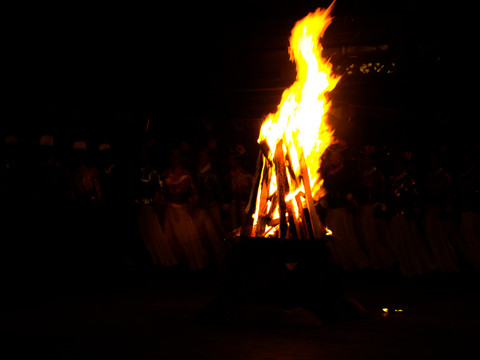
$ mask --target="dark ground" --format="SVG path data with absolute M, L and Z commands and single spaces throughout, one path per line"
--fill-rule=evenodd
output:
M 192 316 L 220 292 L 215 272 L 191 273 L 150 269 L 139 271 L 121 271 L 113 275 L 85 276 L 81 282 L 78 277 L 54 284 L 46 279 L 37 281 L 35 286 L 4 291 L 0 325 L 2 358 L 9 359 L 41 357 L 51 359 L 347 359 L 406 359 L 470 358 L 470 353 L 476 353 L 479 335 L 480 303 L 479 275 L 470 273 L 451 275 L 431 274 L 418 279 L 406 280 L 394 274 L 368 273 L 354 272 L 345 276 L 345 295 L 356 299 L 370 314 L 364 318 L 345 317 L 326 325 L 311 313 L 301 308 L 283 309 L 273 305 L 267 305 L 238 309 L 222 322 L 199 320 Z M 381 308 L 389 308 L 389 314 L 385 315 Z M 404 311 L 395 313 L 396 308 Z

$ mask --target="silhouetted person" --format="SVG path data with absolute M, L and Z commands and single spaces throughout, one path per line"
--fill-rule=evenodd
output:
M 100 172 L 92 163 L 92 158 L 85 141 L 74 141 L 72 154 L 73 160 L 71 174 L 71 186 L 73 218 L 73 222 L 72 231 L 76 241 L 77 249 L 75 253 L 79 258 L 80 263 L 89 270 L 95 271 L 99 266 L 103 266 L 106 254 L 108 250 L 106 245 L 103 212 L 102 208 L 104 199 L 100 181 Z
M 115 266 L 131 264 L 138 256 L 138 248 L 134 246 L 134 241 L 138 239 L 135 229 L 135 214 L 133 210 L 131 194 L 132 194 L 131 183 L 128 183 L 127 175 L 117 161 L 116 154 L 109 143 L 101 143 L 98 148 L 99 178 L 104 200 L 104 216 L 105 240 L 108 248 L 109 256 L 108 262 Z
M 36 157 L 34 167 L 35 180 L 33 184 L 34 188 L 34 194 L 35 200 L 42 203 L 46 206 L 59 206 L 59 202 L 67 198 L 66 177 L 66 170 L 62 165 L 58 158 L 57 150 L 54 137 L 50 135 L 42 135 L 40 138 L 38 147 L 36 149 L 35 155 Z
M 198 194 L 191 175 L 183 166 L 181 162 L 181 153 L 177 150 L 173 150 L 170 154 L 170 165 L 163 175 L 165 190 L 165 200 L 166 204 L 164 220 L 165 233 L 168 239 L 174 242 L 180 250 L 179 256 L 180 260 L 192 270 L 199 270 L 207 267 L 209 263 L 208 255 L 201 241 L 199 234 L 192 218 L 192 214 L 195 206 L 198 200 Z
M 460 211 L 460 228 L 463 241 L 462 252 L 467 262 L 475 269 L 480 270 L 480 170 L 475 158 L 475 154 L 471 151 L 466 151 L 463 155 L 463 170 L 458 179 L 458 185 L 457 192 Z
M 33 215 L 31 224 L 36 230 L 36 237 L 41 240 L 36 242 L 39 247 L 36 251 L 38 257 L 43 264 L 43 268 L 53 268 L 59 265 L 61 269 L 70 259 L 68 246 L 70 242 L 66 242 L 65 238 L 69 231 L 69 213 L 67 205 L 68 197 L 68 172 L 64 165 L 59 159 L 59 150 L 52 135 L 45 134 L 40 137 L 38 142 L 34 146 L 29 171 L 31 179 L 29 189 L 31 193 L 30 209 Z
M 396 260 L 395 254 L 392 248 L 390 234 L 386 220 L 385 178 L 383 174 L 376 166 L 375 162 L 376 150 L 374 146 L 370 145 L 366 145 L 361 152 L 362 167 L 360 177 L 360 188 L 359 199 L 360 205 L 358 214 L 359 237 L 362 241 L 375 269 L 384 269 L 393 266 Z
M 21 157 L 21 148 L 18 137 L 11 135 L 4 138 L 2 162 L 0 172 L 0 180 L 2 193 L 1 193 L 3 205 L 9 204 L 13 205 L 22 200 L 24 193 L 22 184 L 26 181 L 25 177 L 27 174 L 25 164 Z
M 137 222 L 143 242 L 150 255 L 152 263 L 168 267 L 178 264 L 179 260 L 175 250 L 173 240 L 166 235 L 161 222 L 163 207 L 162 199 L 160 195 L 161 191 L 162 181 L 155 166 L 152 161 L 150 152 L 147 147 L 143 147 L 139 153 L 139 167 L 136 173 L 136 179 L 135 200 L 137 211 Z
M 31 245 L 33 241 L 32 237 L 30 233 L 32 226 L 31 224 L 33 217 L 31 206 L 31 198 L 28 197 L 30 188 L 28 185 L 29 176 L 25 162 L 22 156 L 23 148 L 17 136 L 11 135 L 2 140 L 2 161 L 0 171 L 1 197 L 0 208 L 1 210 L 0 217 L 2 224 L 2 240 L 0 244 L 0 264 L 2 271 L 1 279 L 3 284 L 7 285 L 18 286 L 14 281 L 18 281 L 18 275 L 27 271 L 30 267 L 31 256 L 33 257 Z
M 73 159 L 74 163 L 72 172 L 73 178 L 73 196 L 74 200 L 83 204 L 98 204 L 103 202 L 103 194 L 100 182 L 100 173 L 98 169 L 92 165 L 91 159 L 87 149 L 87 145 L 85 141 L 76 141 L 73 145 Z
M 434 256 L 440 271 L 445 272 L 453 272 L 457 271 L 458 258 L 455 248 L 457 240 L 457 236 L 453 223 L 452 215 L 453 205 L 453 196 L 452 179 L 450 175 L 443 169 L 439 153 L 431 153 L 429 159 L 429 173 L 424 184 L 426 205 L 425 216 L 425 231 L 428 244 Z
M 198 201 L 194 213 L 194 219 L 197 229 L 213 263 L 220 264 L 225 254 L 225 246 L 223 242 L 224 234 L 220 211 L 220 205 L 222 198 L 218 177 L 211 161 L 209 154 L 205 149 L 199 152 L 195 177 L 198 193 Z
M 433 256 L 429 251 L 421 234 L 418 222 L 420 215 L 420 205 L 418 185 L 407 168 L 407 160 L 402 152 L 395 156 L 394 161 L 393 173 L 390 179 L 390 184 L 388 194 L 388 210 L 390 214 L 390 227 L 392 239 L 392 243 L 395 250 L 402 274 L 407 277 L 411 277 L 423 274 L 425 271 L 434 270 L 436 267 Z
M 357 182 L 353 174 L 345 166 L 342 152 L 346 147 L 342 145 L 331 145 L 327 150 L 322 163 L 321 173 L 324 180 L 324 184 L 327 194 L 325 198 L 327 206 L 326 225 L 333 233 L 335 237 L 335 241 L 329 243 L 333 257 L 337 263 L 341 264 L 345 270 L 354 269 L 364 269 L 372 264 L 362 249 L 359 242 L 356 234 L 352 211 L 356 201 L 354 196 L 355 188 Z
M 230 149 L 229 163 L 230 169 L 229 175 L 230 193 L 230 210 L 232 225 L 231 231 L 245 224 L 246 216 L 245 209 L 247 205 L 253 183 L 253 177 L 243 166 L 243 158 L 246 152 L 245 148 L 239 144 Z

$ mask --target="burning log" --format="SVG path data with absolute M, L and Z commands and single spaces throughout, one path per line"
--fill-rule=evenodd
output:
M 248 203 L 245 210 L 246 214 L 250 214 L 252 211 L 253 207 L 255 203 L 255 199 L 258 191 L 262 175 L 263 167 L 263 161 L 262 154 L 263 153 L 259 152 L 257 160 L 256 169 L 253 182 L 253 186 L 250 194 Z
M 288 233 L 292 236 L 302 238 L 310 238 L 310 234 L 315 238 L 319 238 L 326 234 L 316 212 L 308 173 L 303 152 L 301 148 L 296 149 L 296 153 L 299 154 L 299 175 L 297 179 L 289 158 L 289 154 L 284 154 L 283 139 L 277 143 L 272 163 L 266 160 L 265 152 L 261 151 L 264 155 L 263 166 L 261 172 L 257 197 L 257 214 L 257 221 L 252 232 L 252 236 L 260 237 L 265 234 L 267 226 L 271 227 L 280 224 L 279 231 L 279 238 L 286 238 Z M 269 196 L 269 190 L 271 185 L 272 173 L 275 173 L 276 188 L 275 192 Z M 296 188 L 295 192 L 290 193 L 291 188 L 290 183 L 294 184 Z M 309 218 L 305 215 L 305 208 L 308 210 Z M 278 216 L 276 219 L 274 212 L 278 209 Z M 302 186 L 305 191 L 300 191 Z M 301 201 L 303 197 L 306 201 Z
M 306 217 L 302 207 L 302 202 L 300 197 L 300 193 L 295 196 L 295 201 L 297 205 L 298 208 L 303 210 L 299 212 L 301 224 L 300 232 L 301 234 L 301 238 L 309 239 L 311 237 L 310 234 L 309 227 L 308 229 Z M 312 234 L 313 236 L 313 231 Z
M 299 161 L 300 171 L 300 175 L 302 179 L 302 184 L 304 185 L 306 202 L 310 217 L 310 221 L 312 228 L 314 238 L 319 238 L 325 235 L 325 231 L 323 227 L 316 211 L 311 189 L 310 185 L 310 181 L 307 167 L 306 166 L 304 154 L 302 149 L 297 149 L 297 151 L 300 150 Z
M 287 229 L 286 210 L 287 212 L 285 198 L 289 191 L 289 186 L 287 177 L 286 173 L 284 152 L 283 151 L 283 142 L 281 139 L 277 144 L 274 157 L 274 165 L 277 182 L 277 189 L 279 206 L 280 220 L 280 238 L 286 238 Z
M 261 154 L 263 154 L 264 158 L 268 163 L 270 167 L 273 165 L 272 162 L 269 157 L 271 152 L 270 148 L 267 142 L 266 141 L 262 141 L 259 143 Z
M 256 225 L 252 229 L 252 236 L 261 237 L 265 232 L 266 227 L 270 219 L 271 214 L 267 208 L 268 200 L 268 192 L 270 181 L 270 176 L 271 167 L 268 166 L 268 162 L 262 156 L 262 167 L 260 175 L 259 185 L 259 189 L 256 198 L 256 208 L 262 209 L 261 213 L 258 217 L 258 221 Z M 271 206 L 271 210 L 273 213 L 273 209 Z
M 293 168 L 292 162 L 291 160 L 290 153 L 287 148 L 286 159 L 287 169 L 291 180 L 292 182 L 293 188 L 298 188 L 298 182 L 297 177 Z

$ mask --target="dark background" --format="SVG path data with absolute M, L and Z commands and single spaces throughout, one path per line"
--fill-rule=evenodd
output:
M 34 142 L 43 133 L 56 135 L 56 144 L 68 144 L 79 137 L 95 143 L 106 141 L 125 143 L 144 134 L 147 121 L 151 117 L 150 132 L 164 138 L 173 135 L 192 137 L 200 132 L 216 132 L 217 136 L 233 137 L 248 144 L 254 144 L 262 117 L 275 110 L 283 90 L 295 80 L 295 68 L 288 58 L 288 41 L 293 24 L 312 10 L 330 5 L 328 1 L 267 1 L 201 2 L 182 1 L 148 5 L 130 4 L 103 6 L 97 4 L 25 5 L 5 9 L 3 31 L 3 69 L 4 101 L 1 131 L 5 135 L 23 136 Z M 475 90 L 469 90 L 471 68 L 467 46 L 468 33 L 459 25 L 468 24 L 468 9 L 426 1 L 368 1 L 338 0 L 333 11 L 334 19 L 324 38 L 324 55 L 331 57 L 335 72 L 344 76 L 331 97 L 338 110 L 330 120 L 338 135 L 354 145 L 365 142 L 412 144 L 416 146 L 433 142 L 461 143 L 472 139 L 473 119 L 468 109 L 469 97 Z
M 297 312 L 240 312 L 225 326 L 194 322 L 191 317 L 217 296 L 220 290 L 214 273 L 186 273 L 148 267 L 149 259 L 138 232 L 133 204 L 124 203 L 103 227 L 100 233 L 96 229 L 101 217 L 72 203 L 65 206 L 30 198 L 35 189 L 43 196 L 55 187 L 42 188 L 41 178 L 27 167 L 20 172 L 11 203 L 2 202 L 0 331 L 4 352 L 26 359 L 43 352 L 50 358 L 203 358 L 207 359 L 280 358 L 459 358 L 478 350 L 478 273 L 429 274 L 408 280 L 389 272 L 353 273 L 345 276 L 345 295 L 357 300 L 372 315 L 367 319 L 323 326 Z M 246 145 L 255 167 L 256 141 L 263 116 L 275 110 L 283 90 L 295 80 L 295 66 L 288 59 L 288 40 L 294 23 L 318 7 L 328 7 L 329 1 L 291 0 L 223 2 L 164 1 L 148 5 L 119 3 L 109 6 L 81 2 L 50 5 L 21 3 L 1 6 L 1 83 L 0 138 L 16 134 L 29 162 L 35 163 L 40 135 L 53 134 L 57 151 L 70 149 L 74 140 L 86 140 L 90 148 L 108 140 L 123 158 L 119 160 L 126 173 L 139 164 L 124 160 L 135 157 L 147 135 L 154 135 L 160 144 L 183 138 L 198 145 L 209 135 L 220 141 L 224 152 L 235 140 Z M 330 57 L 335 72 L 344 76 L 331 95 L 333 105 L 330 120 L 337 136 L 346 139 L 351 149 L 357 150 L 367 142 L 413 152 L 427 152 L 442 144 L 458 155 L 471 143 L 478 143 L 476 60 L 476 11 L 459 2 L 338 0 L 333 11 L 334 19 L 324 36 L 324 55 Z M 130 199 L 131 186 L 122 186 L 122 197 Z M 419 173 L 427 172 L 426 162 L 417 162 Z M 68 165 L 69 151 L 63 157 Z

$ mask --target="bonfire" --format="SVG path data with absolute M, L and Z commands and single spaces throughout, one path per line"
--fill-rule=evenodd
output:
M 324 152 L 328 146 L 334 143 L 333 131 L 326 122 L 326 117 L 331 105 L 327 96 L 335 87 L 340 78 L 332 73 L 332 64 L 321 56 L 323 48 L 321 42 L 325 31 L 332 21 L 331 12 L 333 7 L 333 3 L 326 9 L 318 9 L 297 22 L 291 32 L 289 52 L 291 60 L 295 62 L 297 74 L 295 82 L 283 92 L 277 111 L 266 116 L 261 128 L 258 142 L 262 151 L 257 164 L 256 185 L 251 197 L 251 203 L 255 205 L 250 236 L 261 237 L 297 238 L 301 239 L 320 238 L 329 231 L 322 224 L 315 209 L 315 202 L 324 196 L 323 183 L 319 170 Z

